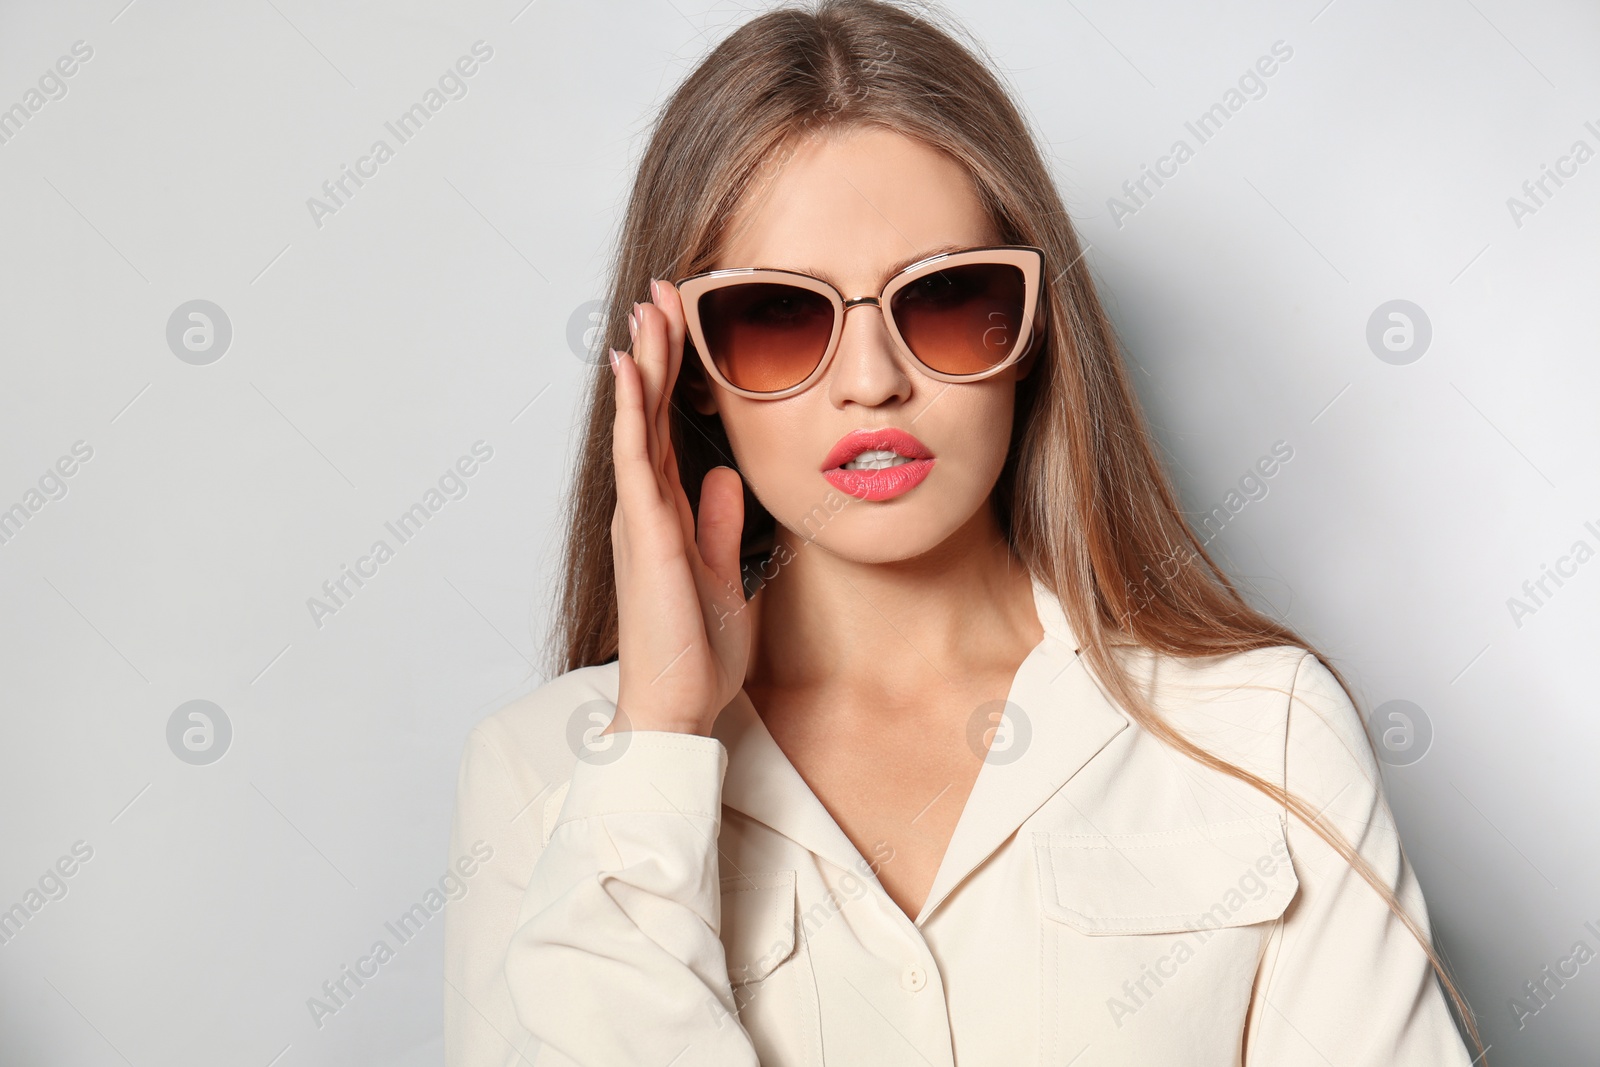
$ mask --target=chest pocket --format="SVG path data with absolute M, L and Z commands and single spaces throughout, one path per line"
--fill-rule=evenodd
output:
M 1166 832 L 1100 835 L 1034 833 L 1034 845 L 1042 908 L 1047 916 L 1087 935 L 1164 933 L 1240 926 L 1269 921 L 1282 915 L 1299 884 L 1287 848 L 1280 814 L 1268 815 Z
M 1117 1063 L 1234 1064 L 1245 1024 L 1256 972 L 1271 924 L 1284 913 L 1300 886 L 1286 844 L 1282 815 L 1269 814 L 1169 831 L 1121 834 L 1034 833 L 1032 839 L 1041 913 L 1041 1062 L 1064 1063 L 1090 1044 Z
M 730 982 L 741 1025 L 751 1037 L 762 1067 L 823 1067 L 818 994 L 810 950 L 800 923 L 795 870 L 728 875 L 721 879 L 721 930 Z

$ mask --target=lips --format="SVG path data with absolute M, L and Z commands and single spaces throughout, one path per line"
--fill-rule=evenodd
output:
M 912 460 L 933 459 L 933 454 L 916 437 L 905 431 L 890 427 L 854 430 L 842 437 L 824 460 L 821 469 L 825 471 L 841 467 L 866 451 L 877 450 L 891 451 Z
M 921 482 L 931 470 L 935 460 L 931 451 L 909 432 L 890 427 L 852 431 L 844 436 L 830 451 L 821 468 L 824 478 L 837 488 L 857 498 L 869 501 L 887 500 L 907 492 Z M 909 462 L 879 469 L 844 469 L 844 465 L 868 451 L 887 451 L 906 458 Z

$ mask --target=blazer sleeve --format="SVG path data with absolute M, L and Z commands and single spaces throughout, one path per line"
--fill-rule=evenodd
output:
M 517 913 L 542 842 L 542 815 L 548 787 L 528 773 L 513 773 L 503 753 L 496 724 L 488 719 L 471 730 L 461 759 L 451 833 L 450 862 L 455 865 L 462 856 L 488 857 L 465 883 L 465 893 L 447 902 L 445 914 L 444 1033 L 446 1067 L 532 1067 L 536 1062 L 538 1044 L 518 1020 L 504 977 L 505 949 L 514 931 Z
M 720 739 L 665 731 L 632 731 L 604 760 L 580 759 L 548 842 L 534 865 L 505 960 L 505 975 L 518 1021 L 543 1043 L 541 1063 L 600 1065 L 674 1062 L 727 1067 L 759 1067 L 753 1044 L 739 1022 L 720 935 L 721 905 L 717 844 L 727 752 Z
M 1253 992 L 1244 1058 L 1244 1067 L 1391 1067 L 1469 1067 L 1470 1059 L 1424 950 L 1371 886 L 1316 833 L 1291 814 L 1287 817 L 1288 843 L 1300 889 L 1267 942 Z M 1420 886 L 1402 850 L 1396 825 L 1383 793 L 1377 764 L 1356 709 L 1332 673 L 1311 653 L 1299 660 L 1291 690 L 1285 738 L 1284 787 L 1312 805 L 1353 844 L 1427 934 L 1430 927 Z

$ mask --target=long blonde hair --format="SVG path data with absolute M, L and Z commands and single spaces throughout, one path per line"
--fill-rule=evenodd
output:
M 1190 758 L 1264 792 L 1313 829 L 1377 891 L 1422 946 L 1481 1053 L 1483 1048 L 1472 1013 L 1426 934 L 1344 836 L 1305 801 L 1194 744 L 1162 720 L 1113 651 L 1129 645 L 1190 659 L 1286 645 L 1317 651 L 1296 632 L 1249 606 L 1189 527 L 1156 454 L 1073 227 L 1026 122 L 970 37 L 952 20 L 871 0 L 821 0 L 812 6 L 772 9 L 737 28 L 702 61 L 663 106 L 638 169 L 611 269 L 603 345 L 627 348 L 626 314 L 634 301 L 646 299 L 649 278 L 680 278 L 712 264 L 729 220 L 747 193 L 772 173 L 796 138 L 853 125 L 879 125 L 942 149 L 964 165 L 1007 243 L 1037 245 L 1045 250 L 1047 341 L 1032 372 L 1019 384 L 1012 446 L 994 500 L 1016 556 L 1059 598 L 1086 662 L 1108 693 L 1140 726 Z M 612 661 L 618 654 L 618 619 L 609 531 L 616 499 L 611 452 L 615 378 L 597 359 L 574 484 L 567 499 L 564 577 L 550 652 L 553 674 Z M 684 389 L 702 369 L 687 347 L 670 420 L 683 486 L 696 510 L 701 479 L 718 463 L 738 468 L 718 417 L 696 413 Z M 771 546 L 774 520 L 746 488 L 746 552 Z M 1344 677 L 1323 660 L 1347 694 Z

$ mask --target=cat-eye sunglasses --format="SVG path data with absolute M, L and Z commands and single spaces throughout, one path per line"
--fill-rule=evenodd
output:
M 1018 361 L 1044 333 L 1036 318 L 1043 270 L 1043 249 L 1025 245 L 996 245 L 939 253 L 910 264 L 887 280 L 879 295 L 846 299 L 833 284 L 801 272 L 771 268 L 728 268 L 697 273 L 674 283 L 682 300 L 689 337 L 709 375 L 730 392 L 753 399 L 780 399 L 804 391 L 824 374 L 838 347 L 847 310 L 862 303 L 879 306 L 891 337 L 927 376 L 945 382 L 972 382 L 987 378 Z

